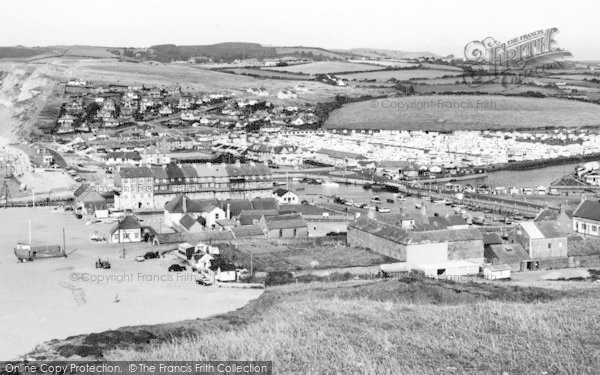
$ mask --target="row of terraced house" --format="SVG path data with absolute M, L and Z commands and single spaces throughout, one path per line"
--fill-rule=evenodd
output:
M 123 167 L 116 171 L 114 176 L 115 194 L 115 209 L 150 210 L 162 210 L 167 202 L 171 200 L 179 194 L 184 194 L 193 199 L 243 199 L 266 198 L 272 197 L 273 180 L 271 171 L 266 165 L 257 163 L 241 164 L 187 164 L 179 165 L 171 163 L 165 166 L 139 167 Z

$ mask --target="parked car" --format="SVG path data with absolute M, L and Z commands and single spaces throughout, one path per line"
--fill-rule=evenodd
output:
M 186 267 L 178 264 L 172 264 L 168 269 L 169 272 L 179 272 L 186 271 Z
M 100 259 L 98 259 L 95 264 L 95 268 L 110 269 L 111 267 L 111 265 L 109 261 L 107 260 L 103 261 Z
M 160 258 L 160 255 L 158 251 L 154 252 L 147 252 L 144 256 L 143 255 L 144 259 L 149 259 Z
M 135 261 L 138 262 L 142 262 L 146 260 L 147 259 L 143 256 L 139 255 L 135 257 Z
M 203 275 L 199 277 L 201 278 L 196 279 L 196 283 L 200 285 L 207 286 L 209 286 L 213 284 L 212 280 L 208 277 L 204 275 Z

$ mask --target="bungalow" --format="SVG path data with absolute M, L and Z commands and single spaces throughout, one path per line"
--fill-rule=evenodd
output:
M 501 264 L 502 265 L 487 265 L 483 267 L 483 274 L 485 279 L 492 280 L 511 279 L 511 270 L 509 266 Z
M 273 192 L 273 196 L 279 203 L 280 204 L 299 204 L 299 196 L 295 193 L 289 190 L 280 188 L 281 189 L 278 189 Z
M 586 235 L 598 237 L 600 236 L 600 202 L 591 200 L 583 200 L 575 210 L 573 214 L 572 227 L 574 232 Z
M 76 189 L 74 193 L 74 198 L 77 209 L 81 209 L 87 213 L 92 214 L 97 210 L 107 210 L 107 203 L 105 198 L 96 191 L 96 189 L 88 184 L 83 184 Z
M 290 90 L 281 90 L 283 91 L 279 91 L 277 95 L 278 99 L 286 100 L 295 99 L 298 97 L 296 93 Z
M 258 96 L 268 96 L 269 94 L 267 90 L 263 87 L 259 87 L 261 88 L 251 88 L 247 89 L 247 92 Z
M 62 128 L 72 128 L 76 119 L 75 118 L 74 116 L 67 114 L 58 119 L 57 121 L 58 125 Z
M 110 239 L 112 243 L 135 242 L 141 242 L 142 237 L 141 234 L 141 226 L 138 221 L 134 216 L 127 215 L 116 224 L 109 232 Z
M 231 282 L 237 280 L 237 274 L 235 265 L 232 264 L 213 261 L 210 270 L 212 271 L 214 280 L 221 282 Z
M 124 152 L 123 150 L 118 152 L 113 152 L 107 153 L 106 158 L 106 165 L 128 164 L 133 165 L 139 165 L 141 161 L 141 155 L 136 151 Z
M 279 165 L 294 166 L 298 165 L 302 165 L 303 161 L 303 154 L 299 148 L 294 146 L 285 145 L 283 146 L 274 146 L 270 155 L 270 159 L 274 164 Z

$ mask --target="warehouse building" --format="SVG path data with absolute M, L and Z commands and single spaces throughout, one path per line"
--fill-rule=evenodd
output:
M 480 267 L 484 262 L 483 234 L 477 229 L 452 229 L 432 231 L 413 231 L 365 217 L 360 217 L 348 225 L 348 242 L 350 246 L 367 248 L 373 251 L 396 259 L 413 268 L 419 265 L 434 265 L 447 264 L 439 270 L 443 270 L 453 268 L 452 262 L 461 262 L 461 268 L 473 271 L 462 262 L 468 262 Z

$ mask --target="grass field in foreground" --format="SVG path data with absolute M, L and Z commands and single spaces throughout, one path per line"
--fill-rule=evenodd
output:
M 328 120 L 325 124 L 325 128 L 370 129 L 424 130 L 438 130 L 443 131 L 493 129 L 497 130 L 526 128 L 594 126 L 600 125 L 600 105 L 576 101 L 552 98 L 534 98 L 492 95 L 424 95 L 358 102 L 347 104 L 331 113 Z
M 145 351 L 114 351 L 106 358 L 136 360 L 273 360 L 275 374 L 423 374 L 450 373 L 497 373 L 502 368 L 513 374 L 569 373 L 576 374 L 594 373 L 600 365 L 598 326 L 600 318 L 597 308 L 599 300 L 596 292 L 588 290 L 589 296 L 570 290 L 572 297 L 565 297 L 567 292 L 511 287 L 505 284 L 457 284 L 448 282 L 388 280 L 368 283 L 357 283 L 292 285 L 270 289 L 258 299 L 261 308 L 229 330 L 209 328 L 195 335 L 176 339 L 152 347 Z

